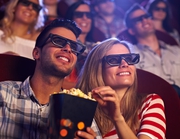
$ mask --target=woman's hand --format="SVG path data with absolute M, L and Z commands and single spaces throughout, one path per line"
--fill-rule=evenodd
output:
M 73 139 L 79 139 L 81 138 L 86 139 L 95 139 L 96 138 L 96 134 L 93 130 L 92 128 L 88 127 L 86 129 L 87 132 L 83 131 L 77 131 L 77 137 Z
M 97 100 L 99 104 L 102 108 L 105 113 L 110 116 L 111 119 L 115 121 L 118 120 L 119 120 L 120 117 L 122 117 L 120 107 L 120 98 L 118 98 L 118 96 L 116 92 L 111 87 L 107 86 L 102 86 L 104 87 L 98 87 L 92 90 L 92 92 L 93 98 Z

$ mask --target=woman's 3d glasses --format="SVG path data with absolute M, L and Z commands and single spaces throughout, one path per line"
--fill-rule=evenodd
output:
M 160 11 L 167 12 L 167 8 L 156 7 L 155 6 L 153 10 L 156 11 Z
M 99 4 L 104 3 L 109 1 L 110 2 L 114 2 L 114 0 L 98 0 L 94 3 Z
M 30 5 L 32 5 L 33 9 L 34 10 L 38 13 L 42 8 L 41 6 L 33 2 L 26 0 L 19 0 L 18 3 L 20 3 L 25 6 L 28 7 Z
M 71 48 L 72 52 L 76 55 L 83 53 L 86 48 L 85 45 L 82 44 L 71 40 L 55 34 L 51 34 L 51 32 L 47 38 L 46 38 L 44 42 L 45 42 L 42 46 L 41 44 L 41 48 L 45 45 L 47 40 L 50 38 L 50 40 L 54 45 L 59 47 L 62 48 L 66 46 L 68 44 Z
M 91 12 L 83 12 L 75 11 L 74 14 L 74 18 L 83 18 L 84 14 L 87 18 L 91 19 L 92 17 L 92 16 Z
M 112 55 L 104 56 L 103 59 L 105 62 L 111 66 L 118 66 L 120 65 L 122 60 L 125 60 L 128 65 L 133 65 L 138 63 L 140 58 L 140 55 L 138 54 L 132 53 L 130 54 L 122 54 Z

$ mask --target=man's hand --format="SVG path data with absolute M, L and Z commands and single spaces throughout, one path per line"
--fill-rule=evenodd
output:
M 93 128 L 88 127 L 87 126 L 86 131 L 77 131 L 77 137 L 73 139 L 82 139 L 80 138 L 87 139 L 95 139 L 96 137 L 96 133 L 91 129 Z

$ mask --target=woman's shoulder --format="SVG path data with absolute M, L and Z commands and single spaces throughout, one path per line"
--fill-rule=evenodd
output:
M 148 94 L 145 99 L 143 103 L 145 103 L 143 104 L 155 102 L 158 103 L 156 102 L 160 103 L 163 102 L 162 98 L 157 94 L 153 93 L 154 94 Z
M 4 34 L 3 33 L 3 31 L 0 27 L 0 35 Z
M 36 40 L 40 33 L 40 31 L 37 31 L 33 33 L 31 39 L 32 40 Z
M 161 109 L 164 110 L 164 103 L 162 98 L 157 94 L 153 93 L 154 94 L 148 94 L 145 98 L 142 104 L 141 110 L 143 111 L 146 110 L 144 111 L 151 109 L 155 109 L 153 110 L 157 109 Z

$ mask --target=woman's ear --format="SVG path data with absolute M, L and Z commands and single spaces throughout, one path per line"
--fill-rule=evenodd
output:
M 33 50 L 32 54 L 34 59 L 37 60 L 40 58 L 40 48 L 36 47 L 33 49 Z

